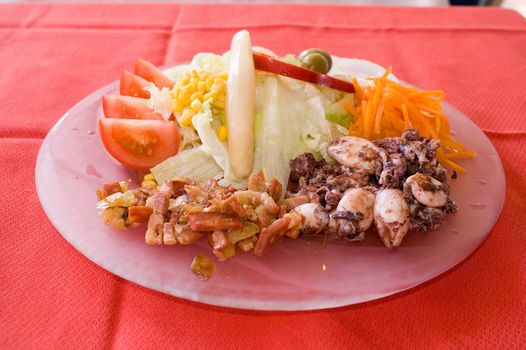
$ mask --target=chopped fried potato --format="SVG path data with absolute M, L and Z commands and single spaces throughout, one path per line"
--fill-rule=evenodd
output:
M 177 242 L 182 245 L 189 245 L 199 240 L 203 235 L 203 233 L 199 232 L 192 231 L 192 230 L 186 227 L 176 226 L 175 231 L 176 231 L 175 235 L 176 235 Z
M 234 244 L 255 235 L 260 231 L 260 227 L 253 223 L 248 222 L 244 223 L 244 227 L 241 229 L 228 231 L 227 234 L 228 241 Z
M 104 220 L 105 223 L 115 228 L 124 229 L 126 226 L 125 219 L 124 221 L 125 208 L 117 207 L 112 207 L 103 209 L 99 213 L 100 217 Z
M 128 219 L 130 223 L 143 223 L 148 222 L 149 218 L 153 211 L 154 210 L 150 207 L 146 206 L 131 206 L 128 210 Z
M 235 246 L 236 245 L 231 244 L 221 250 L 213 250 L 214 255 L 217 257 L 220 262 L 223 262 L 236 255 Z
M 242 251 L 247 253 L 251 251 L 254 247 L 254 243 L 251 238 L 247 238 L 247 239 L 242 240 L 237 243 L 238 248 Z M 254 235 L 253 237 L 255 237 Z
M 191 266 L 191 270 L 198 278 L 202 280 L 206 280 L 212 277 L 216 269 L 215 263 L 210 259 L 202 255 L 196 255 L 193 260 Z
M 173 245 L 177 244 L 177 242 L 175 234 L 175 229 L 173 224 L 169 222 L 165 222 L 163 228 L 163 243 L 166 245 Z

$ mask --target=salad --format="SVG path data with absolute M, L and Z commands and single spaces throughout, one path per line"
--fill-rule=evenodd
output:
M 150 245 L 188 245 L 207 237 L 216 258 L 224 262 L 241 252 L 263 255 L 284 238 L 325 236 L 330 239 L 363 240 L 365 233 L 375 229 L 384 245 L 393 249 L 399 246 L 408 231 L 424 232 L 438 228 L 445 216 L 456 212 L 459 208 L 450 197 L 448 180 L 465 171 L 456 160 L 476 156 L 454 137 L 440 104 L 445 97 L 442 91 L 423 91 L 400 83 L 390 70 L 368 61 L 334 57 L 321 49 L 308 49 L 298 55 L 277 56 L 266 48 L 252 47 L 249 32 L 241 31 L 234 35 L 230 51 L 223 54 L 201 53 L 194 56 L 191 64 L 173 67 L 163 72 L 147 61 L 138 59 L 133 73 L 123 71 L 120 82 L 120 95 L 105 95 L 102 100 L 104 118 L 99 119 L 99 133 L 103 146 L 114 159 L 141 174 L 140 186 L 132 189 L 130 180 L 104 184 L 97 192 L 100 216 L 109 225 L 122 229 L 147 223 L 145 242 Z M 201 278 L 210 278 L 215 268 L 214 263 L 206 257 L 197 255 L 191 269 Z

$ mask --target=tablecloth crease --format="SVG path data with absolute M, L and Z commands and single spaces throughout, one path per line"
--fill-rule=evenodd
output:
M 380 8 L 317 5 L 117 4 L 0 4 L 0 62 L 4 63 L 0 81 L 0 201 L 0 233 L 2 240 L 0 247 L 0 348 L 173 348 L 184 349 L 207 348 L 323 349 L 374 348 L 493 348 L 526 349 L 526 331 L 524 327 L 526 278 L 526 216 L 526 120 L 523 116 L 526 105 L 526 21 L 514 12 L 494 9 L 448 8 L 444 9 Z M 159 65 L 188 61 L 198 51 L 224 52 L 234 31 L 248 27 L 251 31 L 253 43 L 271 48 L 281 54 L 320 45 L 336 55 L 366 58 L 386 66 L 392 65 L 399 77 L 425 89 L 445 89 L 448 100 L 483 128 L 501 156 L 507 180 L 506 201 L 500 219 L 484 244 L 461 264 L 439 277 L 404 293 L 361 305 L 309 312 L 258 312 L 209 306 L 164 295 L 123 280 L 91 263 L 63 239 L 43 213 L 35 191 L 34 164 L 43 137 L 67 110 L 88 94 L 118 78 L 122 69 L 132 69 L 135 57 L 143 57 Z

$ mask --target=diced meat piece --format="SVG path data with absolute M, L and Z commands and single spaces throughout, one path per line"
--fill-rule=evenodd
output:
M 207 212 L 195 212 L 188 214 L 188 220 L 190 227 L 193 231 L 206 232 L 212 232 L 218 230 L 230 230 L 239 229 L 243 228 L 243 224 L 241 220 L 235 217 L 219 213 Z
M 155 192 L 151 198 L 151 205 L 155 213 L 160 213 L 163 215 L 167 212 L 169 204 L 169 200 L 167 196 L 162 193 L 158 192 Z
M 303 225 L 303 218 L 301 214 L 297 212 L 293 211 L 292 212 L 285 214 L 284 219 L 288 219 L 289 223 L 287 229 L 286 236 L 290 237 L 291 238 L 296 239 L 299 235 Z
M 245 219 L 248 215 L 246 208 L 244 208 L 240 201 L 234 196 L 231 196 L 226 199 L 217 199 L 211 200 L 213 206 L 211 211 L 218 211 L 222 213 L 238 216 Z
M 213 250 L 213 253 L 221 263 L 236 255 L 235 246 L 236 245 L 229 245 L 223 250 Z
M 186 180 L 168 180 L 161 186 L 160 191 L 162 193 L 168 197 L 177 197 L 183 194 L 182 191 L 184 188 L 188 183 Z
M 269 182 L 266 190 L 269 195 L 277 202 L 281 197 L 282 189 L 282 185 L 277 178 L 272 178 Z
M 279 211 L 277 216 L 278 218 L 282 218 L 287 212 L 287 207 L 285 205 L 281 205 L 280 207 L 280 211 Z
M 189 245 L 198 241 L 203 235 L 203 233 L 194 231 L 189 228 L 184 226 L 176 225 L 175 228 L 175 232 L 176 238 L 178 243 L 184 245 Z
M 185 185 L 185 190 L 189 197 L 196 202 L 200 204 L 205 204 L 207 200 L 208 202 L 209 197 L 208 193 L 199 187 L 197 186 L 189 185 Z
M 219 261 L 225 261 L 235 255 L 235 247 L 228 239 L 224 231 L 215 231 L 211 236 L 211 242 L 213 246 L 213 254 L 217 257 Z
M 240 201 L 234 196 L 230 196 L 228 199 L 224 200 L 224 207 L 225 211 L 229 213 L 234 214 L 242 218 L 246 217 L 247 216 L 247 212 L 243 207 Z
M 249 190 L 244 191 L 238 191 L 233 194 L 243 205 L 247 205 L 251 206 L 255 208 L 255 212 L 258 217 L 258 224 L 263 227 L 268 225 L 274 219 L 279 212 L 280 208 L 274 200 L 265 192 L 260 192 Z M 269 219 L 270 222 L 266 223 Z
M 249 238 L 248 238 L 238 242 L 237 245 L 241 251 L 245 252 L 249 252 L 254 249 L 254 242 Z
M 261 256 L 273 246 L 279 243 L 284 235 L 286 234 L 290 223 L 290 218 L 284 217 L 273 222 L 269 227 L 263 228 L 259 236 L 258 240 L 254 249 L 254 255 Z
M 148 222 L 150 216 L 153 212 L 153 208 L 146 206 L 132 206 L 128 208 L 128 221 L 131 223 L 143 223 Z
M 264 174 L 262 170 L 259 171 L 259 172 L 251 174 L 249 177 L 247 186 L 249 191 L 250 190 L 260 192 L 265 192 L 267 187 L 265 182 L 265 178 Z
M 151 194 L 151 191 L 141 188 L 138 188 L 131 190 L 138 201 L 137 201 L 136 205 L 138 206 L 142 206 L 146 205 L 146 202 Z
M 163 243 L 166 245 L 173 245 L 177 244 L 177 239 L 176 241 L 174 225 L 170 222 L 166 222 L 163 226 Z
M 119 182 L 111 182 L 113 183 L 109 183 L 103 184 L 102 190 L 102 194 L 104 197 L 104 198 L 109 196 L 115 193 L 120 192 L 121 192 L 121 186 Z
M 277 214 L 270 213 L 267 209 L 262 203 L 261 205 L 257 206 L 254 211 L 257 217 L 256 224 L 261 227 L 266 227 L 270 225 L 275 219 L 277 215 Z M 279 209 L 278 212 L 279 214 Z
M 213 179 L 208 179 L 207 181 L 203 182 L 200 186 L 201 189 L 206 192 L 210 192 L 215 190 L 218 186 L 217 180 Z
M 214 251 L 215 250 L 221 250 L 225 249 L 228 245 L 231 245 L 226 236 L 224 231 L 214 231 L 212 234 L 211 238 Z
M 161 245 L 163 242 L 163 238 L 164 218 L 162 214 L 158 213 L 153 213 L 150 217 L 148 223 L 148 228 L 146 232 L 145 239 L 146 244 L 151 245 Z

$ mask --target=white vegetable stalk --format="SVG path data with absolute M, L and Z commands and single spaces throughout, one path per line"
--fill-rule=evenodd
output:
M 254 130 L 255 108 L 255 89 L 256 84 L 255 71 L 252 53 L 249 31 L 243 30 L 234 35 L 231 45 L 230 60 L 227 88 L 227 101 L 226 110 L 228 133 L 228 152 L 233 172 L 240 178 L 245 178 L 249 176 L 252 171 L 254 159 Z

